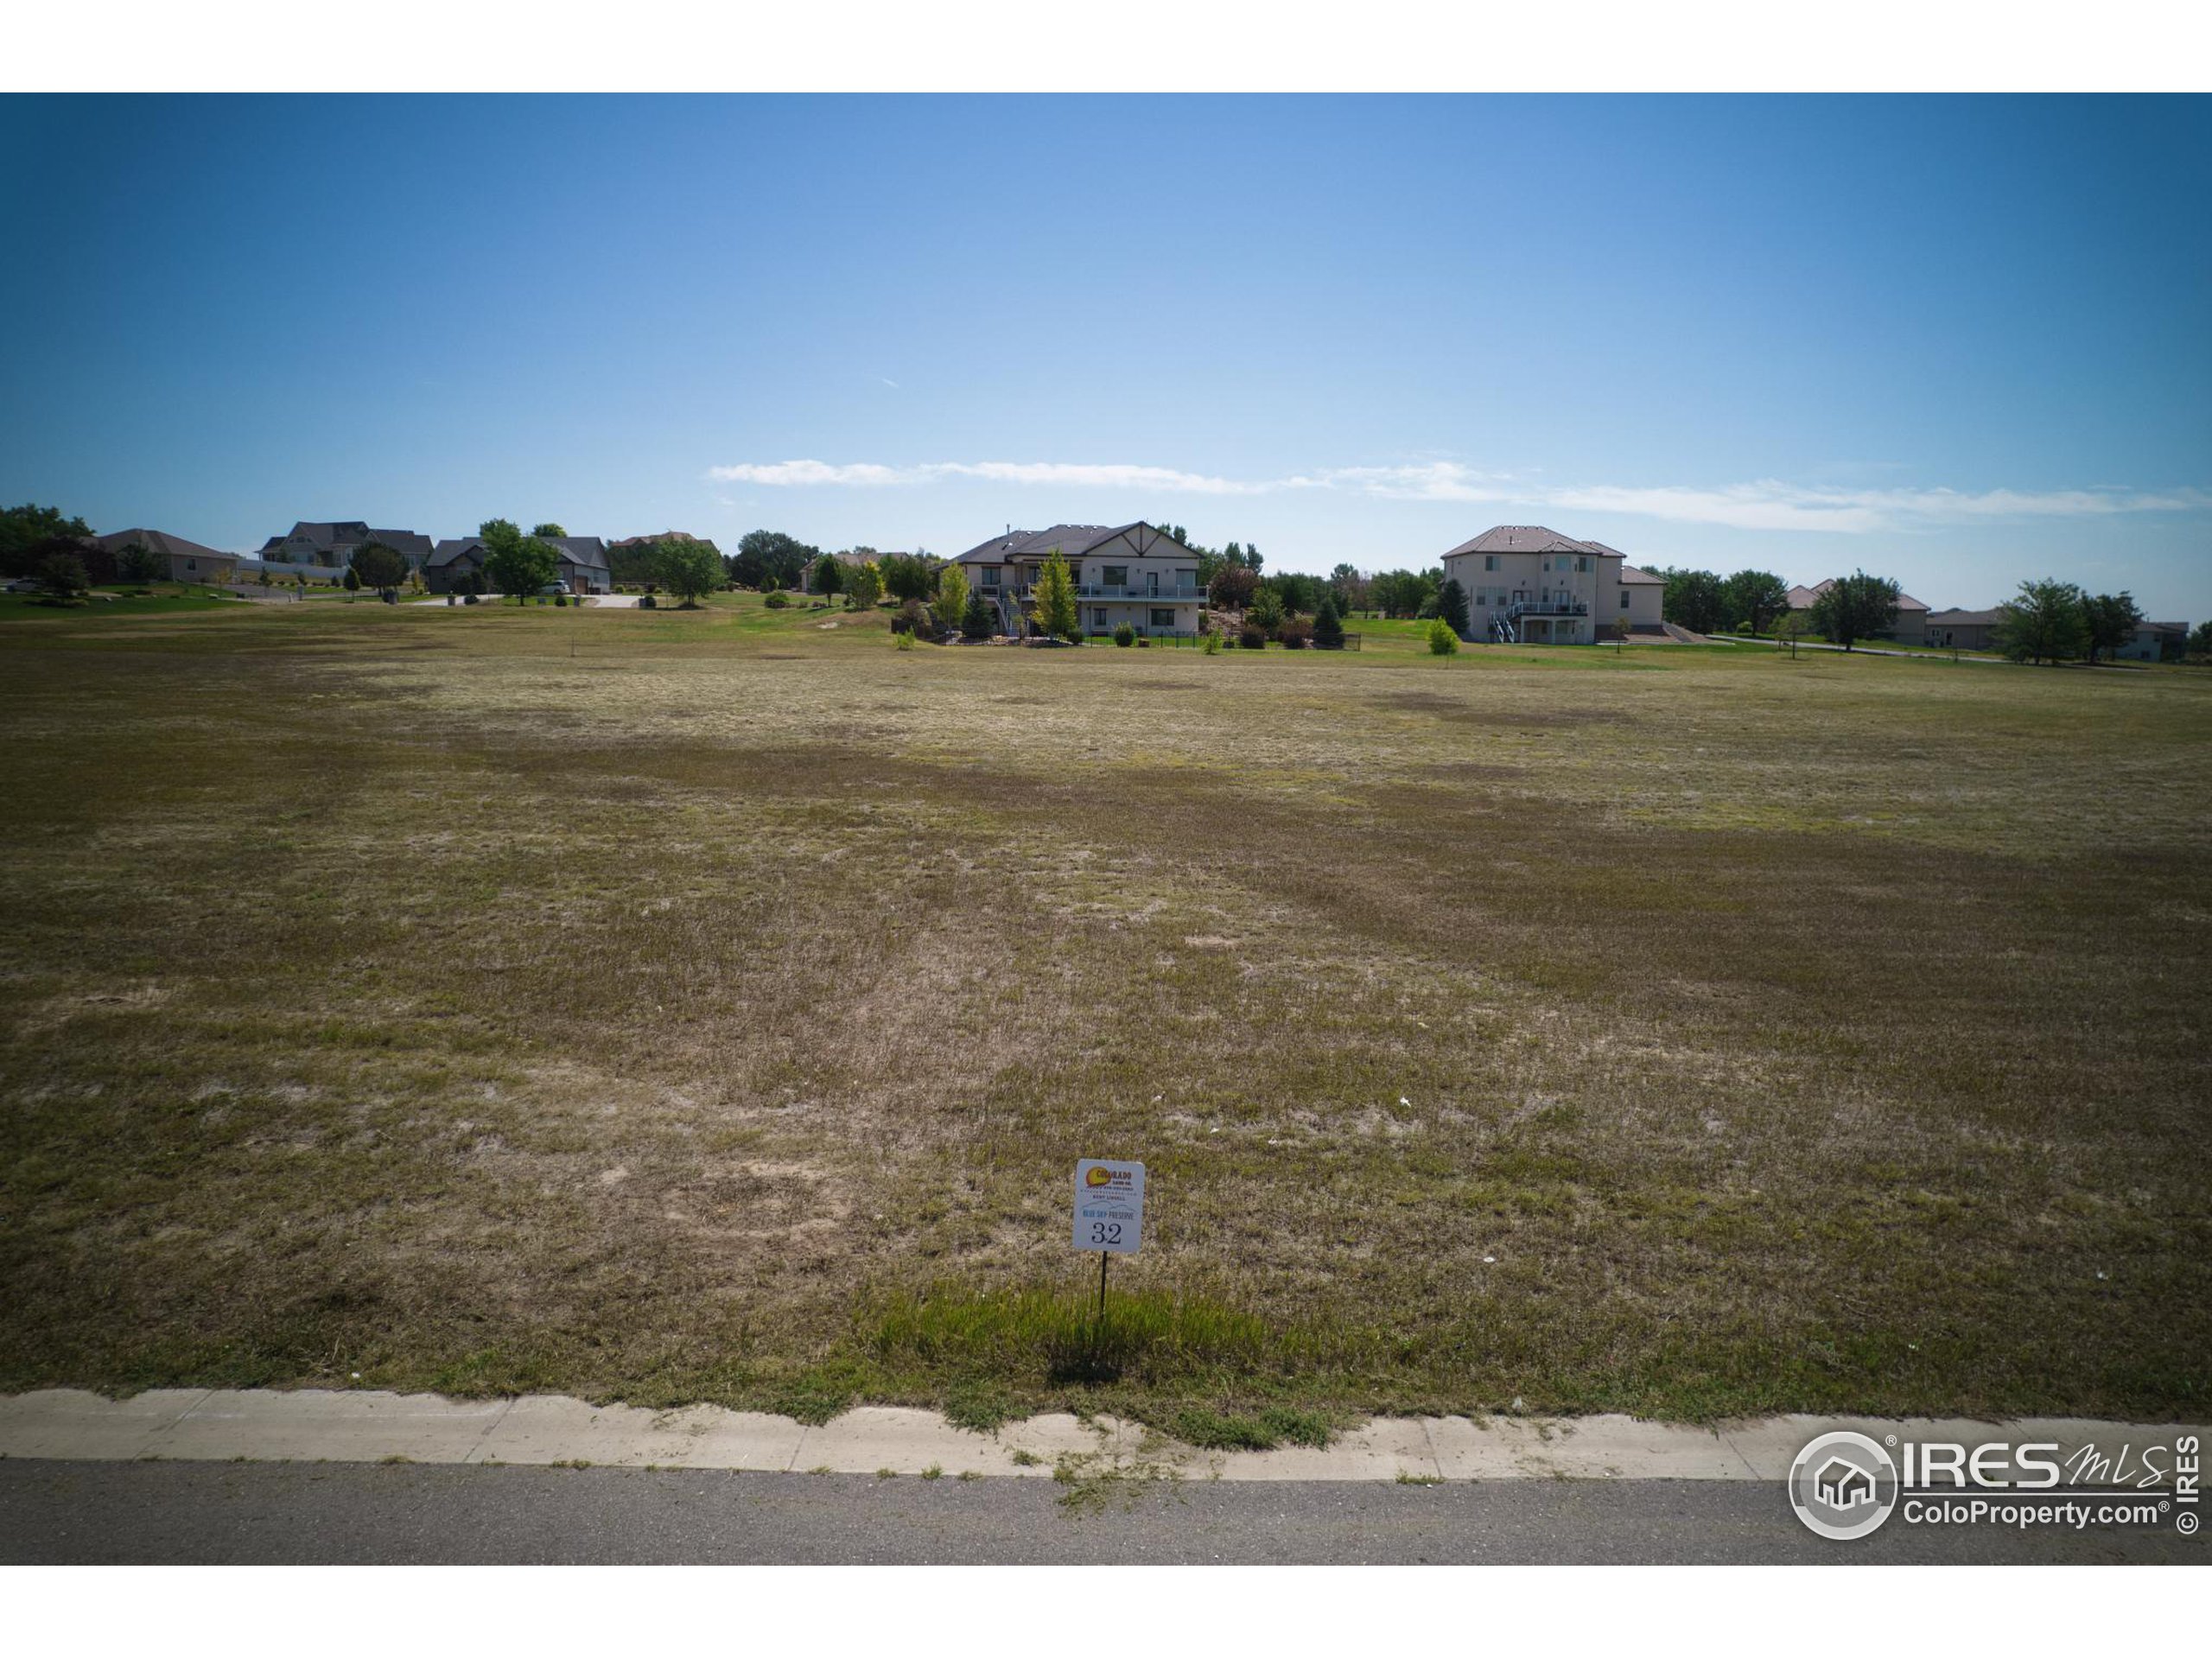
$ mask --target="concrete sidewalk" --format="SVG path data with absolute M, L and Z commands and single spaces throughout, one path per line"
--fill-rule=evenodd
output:
M 1622 1416 L 1376 1419 L 1341 1435 L 1328 1447 L 1220 1453 L 1180 1446 L 1131 1424 L 1051 1413 L 1007 1425 L 992 1435 L 952 1427 L 934 1411 L 863 1406 L 822 1425 L 704 1405 L 661 1411 L 550 1395 L 475 1402 L 378 1391 L 152 1390 L 119 1402 L 65 1389 L 0 1398 L 0 1458 L 95 1461 L 184 1460 L 581 1465 L 772 1471 L 1050 1477 L 1063 1462 L 1230 1481 L 1370 1482 L 1576 1478 L 1778 1482 L 1797 1451 L 1815 1435 L 1840 1427 L 1916 1440 L 1992 1439 L 1989 1423 L 1787 1416 L 1708 1427 L 1658 1424 Z M 2086 1443 L 2141 1445 L 2191 1429 L 2046 1418 L 2009 1424 L 2005 1439 L 2058 1443 L 2062 1458 Z

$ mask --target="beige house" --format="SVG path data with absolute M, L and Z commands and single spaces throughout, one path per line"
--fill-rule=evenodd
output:
M 1543 526 L 1499 525 L 1458 546 L 1442 556 L 1445 577 L 1457 582 L 1469 598 L 1470 639 L 1498 643 L 1588 644 L 1610 636 L 1623 620 L 1631 631 L 1658 632 L 1662 626 L 1662 580 L 1627 564 L 1624 554 L 1600 543 L 1576 540 Z
M 948 561 L 961 566 L 972 588 L 993 608 L 1003 632 L 1027 634 L 1033 624 L 1035 582 L 1052 551 L 1057 548 L 1066 562 L 1076 586 L 1080 627 L 1085 634 L 1105 635 L 1125 622 L 1143 636 L 1197 635 L 1206 601 L 1196 553 L 1154 526 L 1141 522 L 1116 527 L 1059 524 L 1040 531 L 1009 531 Z
M 239 562 L 238 556 L 210 548 L 170 533 L 136 527 L 94 537 L 98 544 L 119 559 L 124 550 L 134 544 L 143 545 L 167 562 L 168 579 L 180 582 L 227 584 L 234 580 Z
M 1928 643 L 1928 628 L 1930 619 L 1929 607 L 1900 589 L 1894 623 L 1890 629 L 1875 637 L 1890 639 L 1906 645 L 1919 645 Z M 1809 587 L 1794 586 L 1789 591 L 1788 602 L 1790 612 L 1808 614 L 1819 597 L 1834 584 L 1832 577 Z

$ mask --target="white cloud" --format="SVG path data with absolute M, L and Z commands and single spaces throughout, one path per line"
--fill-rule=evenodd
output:
M 954 478 L 972 478 L 1011 485 L 1246 497 L 1294 490 L 1336 490 L 1391 499 L 1505 505 L 1561 512 L 1597 512 L 1753 530 L 1867 533 L 2000 519 L 2100 517 L 2150 512 L 2198 512 L 2212 506 L 2212 494 L 2193 487 L 2154 493 L 2116 486 L 2054 491 L 1916 489 L 1840 489 L 1765 480 L 1720 486 L 1585 485 L 1551 486 L 1443 460 L 1388 466 L 1346 467 L 1268 479 L 1239 480 L 1140 464 L 993 461 L 924 463 L 906 467 L 800 460 L 716 467 L 708 475 L 714 480 L 779 486 L 922 485 Z

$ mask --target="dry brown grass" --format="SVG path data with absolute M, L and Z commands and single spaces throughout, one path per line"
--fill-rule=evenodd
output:
M 0 645 L 10 769 L 0 829 L 9 855 L 0 1385 L 333 1381 L 779 1404 L 818 1415 L 844 1399 L 1082 1398 L 1160 1415 L 1185 1402 L 1715 1412 L 1767 1408 L 2201 1412 L 2212 1346 L 2206 1188 L 2211 683 L 2186 674 L 2104 675 L 1706 651 L 1482 652 L 1435 663 L 1382 639 L 1361 656 L 887 650 L 880 623 L 723 608 L 701 616 L 376 610 L 16 628 Z M 1026 1290 L 1074 1286 L 1088 1268 L 1064 1243 L 1066 1171 L 1081 1154 L 1144 1157 L 1153 1173 L 1152 1237 L 1117 1282 L 1160 1294 L 1161 1338 L 1105 1387 L 1055 1381 Z

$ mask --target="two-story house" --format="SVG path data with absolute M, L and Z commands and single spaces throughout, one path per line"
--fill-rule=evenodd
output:
M 1468 597 L 1471 639 L 1501 643 L 1588 644 L 1610 634 L 1617 623 L 1625 622 L 1631 630 L 1654 631 L 1661 627 L 1662 580 L 1627 564 L 1624 554 L 1600 543 L 1575 540 L 1543 526 L 1502 525 L 1493 527 L 1443 555 L 1442 564 L 1446 580 L 1456 580 Z
M 1197 635 L 1205 601 L 1196 553 L 1158 528 L 1141 521 L 1118 527 L 1058 524 L 1039 532 L 1012 530 L 950 560 L 962 567 L 972 590 L 981 594 L 1007 633 L 1026 634 L 1033 630 L 1034 583 L 1053 550 L 1060 551 L 1076 585 L 1080 628 L 1088 634 L 1107 634 L 1125 622 L 1142 635 Z
M 299 521 L 287 535 L 270 537 L 257 555 L 261 570 L 273 578 L 286 579 L 303 575 L 314 582 L 335 582 L 341 577 L 357 548 L 370 543 L 381 543 L 400 553 L 412 570 L 421 570 L 433 550 L 430 537 L 410 531 L 372 528 L 364 521 Z

